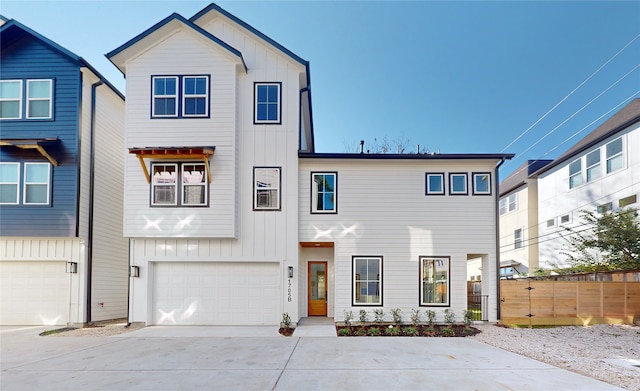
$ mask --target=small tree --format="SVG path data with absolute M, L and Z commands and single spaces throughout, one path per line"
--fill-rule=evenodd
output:
M 566 234 L 562 236 L 567 240 L 568 248 L 561 252 L 568 257 L 569 268 L 559 268 L 556 264 L 555 271 L 561 273 L 590 272 L 603 271 L 640 269 L 640 222 L 638 218 L 638 210 L 633 207 L 618 211 L 608 211 L 599 216 L 596 212 L 582 211 L 581 216 L 583 223 L 577 227 L 565 228 Z

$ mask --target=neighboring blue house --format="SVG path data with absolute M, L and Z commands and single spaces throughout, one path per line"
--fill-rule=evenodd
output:
M 12 325 L 81 323 L 127 317 L 128 241 L 122 237 L 122 216 L 124 136 L 124 96 L 82 58 L 18 22 L 1 18 L 0 23 L 0 260 L 0 324 Z

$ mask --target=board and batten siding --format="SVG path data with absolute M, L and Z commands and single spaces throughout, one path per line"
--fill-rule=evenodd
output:
M 47 147 L 47 151 L 58 160 L 59 166 L 52 167 L 51 206 L 39 206 L 3 205 L 0 211 L 0 236 L 39 236 L 72 237 L 76 236 L 77 175 L 78 169 L 77 163 L 79 103 L 80 99 L 80 72 L 78 64 L 29 35 L 25 35 L 22 39 L 7 47 L 3 46 L 0 64 L 0 74 L 2 79 L 53 79 L 53 119 L 32 121 L 24 120 L 1 120 L 2 136 L 6 138 L 39 138 L 58 137 L 60 141 L 56 147 Z M 0 148 L 0 160 L 4 162 L 21 161 L 48 162 L 45 158 L 33 151 L 17 151 L 13 148 Z
M 539 205 L 538 212 L 540 228 L 539 235 L 547 238 L 539 244 L 540 266 L 548 267 L 550 262 L 564 266 L 567 257 L 560 252 L 567 249 L 566 240 L 559 235 L 564 229 L 558 224 L 559 217 L 567 214 L 571 215 L 571 221 L 566 227 L 573 227 L 580 226 L 583 222 L 580 217 L 582 210 L 595 211 L 598 206 L 611 202 L 614 210 L 619 209 L 619 199 L 634 195 L 640 200 L 640 154 L 636 151 L 640 151 L 640 123 L 635 123 L 611 137 L 542 174 L 538 178 L 538 199 Z M 624 167 L 607 175 L 605 153 L 601 153 L 601 162 L 602 176 L 591 182 L 586 182 L 585 174 L 585 161 L 584 156 L 598 148 L 604 150 L 606 144 L 622 136 L 624 160 Z M 579 157 L 582 157 L 583 184 L 572 189 L 569 188 L 569 165 Z M 555 218 L 555 227 L 546 228 L 546 221 Z M 629 206 L 638 208 L 640 206 L 637 202 Z
M 57 262 L 74 262 L 78 264 L 77 274 L 70 274 L 70 291 L 69 314 L 68 323 L 82 323 L 86 319 L 85 306 L 86 294 L 85 283 L 82 279 L 86 272 L 86 248 L 83 242 L 76 238 L 60 239 L 62 238 L 48 237 L 35 238 L 29 237 L 7 237 L 3 236 L 0 240 L 0 262 L 9 262 L 18 261 L 28 268 L 30 262 L 40 262 L 44 261 Z
M 361 307 L 352 307 L 352 256 L 383 256 L 383 305 L 385 309 L 400 308 L 407 317 L 412 308 L 419 308 L 419 256 L 451 256 L 451 307 L 460 319 L 466 307 L 466 271 L 468 258 L 473 254 L 485 254 L 489 260 L 483 273 L 485 284 L 483 293 L 490 295 L 489 302 L 495 301 L 496 289 L 496 195 L 494 182 L 491 196 L 473 196 L 470 188 L 468 196 L 425 196 L 425 172 L 468 172 L 470 181 L 472 172 L 490 172 L 494 181 L 496 161 L 408 160 L 369 160 L 363 159 L 333 160 L 308 158 L 300 161 L 299 193 L 300 221 L 299 232 L 300 242 L 334 242 L 335 292 L 335 320 L 342 319 L 344 310 L 358 311 Z M 337 172 L 337 214 L 310 214 L 311 171 L 319 172 Z M 442 319 L 442 308 L 433 307 Z M 490 311 L 492 319 L 495 315 L 495 303 Z

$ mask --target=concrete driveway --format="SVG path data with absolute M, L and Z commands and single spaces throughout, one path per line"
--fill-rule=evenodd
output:
M 0 387 L 3 391 L 24 390 L 197 390 L 454 390 L 621 390 L 616 387 L 469 339 L 455 338 L 352 337 L 348 338 L 324 337 L 282 337 L 275 333 L 273 327 L 240 329 L 207 327 L 149 327 L 118 336 L 102 337 L 39 337 L 43 327 L 5 328 L 0 329 Z

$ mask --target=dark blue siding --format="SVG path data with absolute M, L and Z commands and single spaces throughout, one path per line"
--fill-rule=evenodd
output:
M 0 205 L 0 236 L 39 236 L 72 237 L 76 235 L 78 180 L 78 140 L 81 75 L 79 65 L 75 60 L 59 52 L 28 34 L 11 37 L 12 41 L 3 40 L 2 45 L 0 68 L 0 79 L 54 79 L 54 97 L 53 120 L 0 120 L 0 131 L 3 138 L 42 138 L 57 137 L 61 140 L 56 147 L 46 149 L 60 164 L 52 169 L 51 204 L 46 206 Z M 36 153 L 12 147 L 0 147 L 0 162 L 48 161 Z

